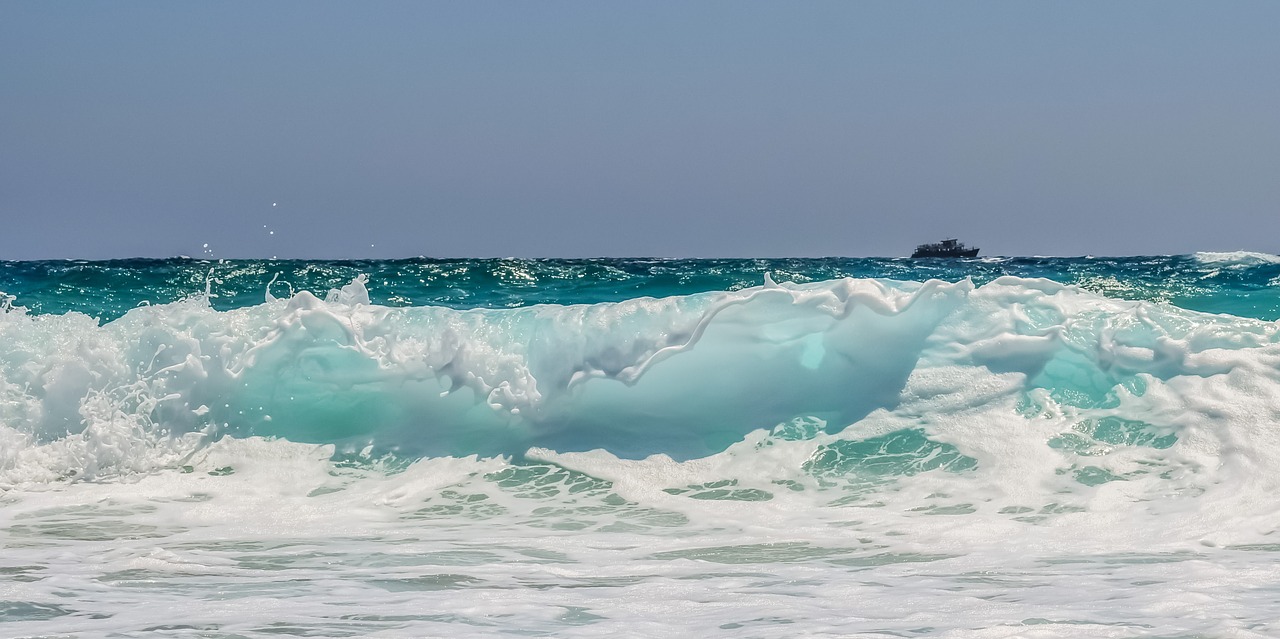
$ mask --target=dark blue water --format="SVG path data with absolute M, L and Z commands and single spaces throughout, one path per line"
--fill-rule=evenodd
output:
M 208 292 L 212 306 L 219 311 L 262 303 L 268 291 L 276 297 L 288 297 L 292 291 L 307 290 L 320 294 L 350 282 L 358 275 L 368 275 L 371 302 L 388 306 L 441 306 L 453 308 L 508 308 L 539 304 L 567 304 L 612 302 L 644 296 L 659 297 L 744 288 L 761 284 L 767 272 L 776 280 L 802 283 L 850 277 L 919 281 L 934 279 L 953 281 L 970 278 L 979 286 L 1003 276 L 1047 279 L 1077 286 L 1110 297 L 1160 302 L 1194 310 L 1273 320 L 1280 317 L 1280 258 L 1249 253 L 1205 254 L 1182 256 L 1095 258 L 1032 257 L 916 260 L 901 258 L 724 259 L 627 259 L 615 258 L 560 260 L 474 259 L 415 259 L 369 261 L 134 259 L 129 260 L 0 262 L 0 291 L 14 297 L 12 303 L 35 313 L 81 312 L 107 322 L 142 304 L 164 304 Z

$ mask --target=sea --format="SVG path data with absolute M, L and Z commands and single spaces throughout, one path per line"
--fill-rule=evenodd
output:
M 545 637 L 1259 638 L 1280 636 L 1280 257 L 1260 252 L 1203 253 L 1182 256 L 935 259 L 414 259 L 375 261 L 212 260 L 0 261 L 0 636 L 12 638 Z

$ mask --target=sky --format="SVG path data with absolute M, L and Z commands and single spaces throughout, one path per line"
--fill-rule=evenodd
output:
M 196 256 L 308 258 L 672 256 L 905 256 L 918 243 L 952 235 L 995 255 L 1137 255 L 1219 250 L 1280 251 L 1280 2 L 661 2 L 44 2 L 9 0 L 0 4 L 0 259 Z

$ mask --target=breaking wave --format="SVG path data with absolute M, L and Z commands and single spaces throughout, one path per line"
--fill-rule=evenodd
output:
M 964 261 L 973 279 L 956 276 L 957 265 L 878 260 L 752 261 L 415 261 L 371 263 L 368 279 L 346 263 L 116 263 L 1 263 L 0 337 L 0 532 L 11 557 L 0 566 L 10 592 L 0 606 L 10 635 L 98 634 L 201 636 L 488 636 L 504 631 L 565 636 L 668 634 L 737 635 L 1036 636 L 1267 636 L 1277 615 L 1273 598 L 1280 497 L 1280 360 L 1275 263 L 1235 267 L 1184 257 Z M 866 268 L 890 277 L 814 276 Z
M 554 464 L 614 480 L 644 464 L 679 470 L 675 489 L 732 481 L 771 497 L 782 481 L 877 486 L 885 479 L 937 473 L 1015 494 L 1123 484 L 1128 500 L 1206 492 L 1232 478 L 1233 494 L 1243 484 L 1274 491 L 1280 455 L 1280 350 L 1275 323 L 1111 298 L 1046 280 L 1003 277 L 986 284 L 845 279 L 803 284 L 773 283 L 742 290 L 587 305 L 539 305 L 514 309 L 391 308 L 370 303 L 364 277 L 321 298 L 306 292 L 238 309 L 215 311 L 204 298 L 137 308 L 104 325 L 83 314 L 36 315 L 12 308 L 0 316 L 0 476 L 8 485 L 145 472 L 189 464 L 218 440 L 260 438 L 324 445 L 335 459 L 504 458 Z
M 1233 268 L 1245 268 L 1253 266 L 1268 264 L 1280 264 L 1280 256 L 1266 253 L 1243 251 L 1233 251 L 1231 252 L 1198 252 L 1193 255 L 1195 259 L 1203 264 Z

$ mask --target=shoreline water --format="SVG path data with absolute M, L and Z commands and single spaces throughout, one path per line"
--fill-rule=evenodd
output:
M 0 290 L 16 297 L 0 323 L 0 578 L 4 634 L 179 637 L 607 635 L 1012 637 L 1265 636 L 1275 633 L 1276 510 L 1280 507 L 1280 331 L 1272 315 L 1280 266 L 1253 254 L 915 264 L 892 260 L 596 261 L 471 261 L 372 263 L 97 264 L 0 263 Z

